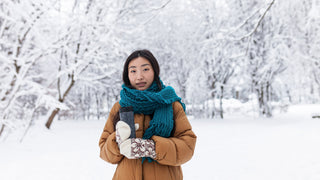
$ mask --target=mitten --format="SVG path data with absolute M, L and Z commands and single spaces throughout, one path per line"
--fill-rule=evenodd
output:
M 155 158 L 156 156 L 155 148 L 155 144 L 153 140 L 149 139 L 135 138 L 131 138 L 122 142 L 119 147 L 120 149 L 120 153 L 127 157 L 129 159 L 137 159 L 141 157 L 148 157 Z
M 131 133 L 131 129 L 129 125 L 123 121 L 118 121 L 116 125 L 116 141 L 118 144 L 122 144 L 121 143 L 129 138 Z M 135 125 L 135 129 L 136 131 L 139 127 L 139 125 L 137 122 Z
M 118 121 L 116 125 L 116 142 L 119 144 L 126 140 L 127 139 L 128 139 L 131 133 L 131 131 L 130 126 L 126 123 L 122 121 Z

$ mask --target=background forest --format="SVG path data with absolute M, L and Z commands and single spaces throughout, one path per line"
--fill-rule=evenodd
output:
M 223 118 L 224 114 L 235 111 L 254 112 L 261 117 L 271 117 L 275 111 L 284 111 L 293 104 L 314 104 L 320 102 L 320 0 L 265 1 L 249 0 L 230 0 L 226 1 L 200 0 L 161 0 L 157 1 L 139 0 L 72 0 L 68 1 L 56 0 L 1 0 L 0 5 L 0 140 L 18 132 L 21 138 L 34 123 L 41 123 L 49 128 L 52 122 L 59 120 L 105 120 L 112 105 L 118 100 L 122 82 L 121 75 L 124 61 L 131 52 L 137 49 L 150 49 L 160 63 L 160 78 L 168 85 L 172 85 L 187 105 L 187 115 L 205 118 Z M 230 103 L 239 105 L 231 110 L 225 108 L 224 104 Z

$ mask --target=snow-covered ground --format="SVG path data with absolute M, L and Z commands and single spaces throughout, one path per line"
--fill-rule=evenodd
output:
M 198 138 L 194 157 L 187 163 L 183 165 L 184 179 L 189 180 L 199 179 L 204 180 L 320 180 L 320 119 L 311 119 L 311 113 L 320 111 L 320 105 L 298 105 L 290 107 L 288 113 L 275 115 L 272 119 L 266 119 L 242 115 L 228 115 L 222 120 L 198 119 L 190 117 L 190 121 Z M 0 143 L 0 180 L 94 180 L 111 179 L 116 166 L 107 163 L 99 158 L 98 141 L 105 121 L 54 121 L 51 130 L 46 130 L 43 125 L 35 125 L 21 144 L 9 138 L 5 141 Z

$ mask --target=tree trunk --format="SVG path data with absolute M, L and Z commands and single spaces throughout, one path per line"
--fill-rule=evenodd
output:
M 268 117 L 272 117 L 272 108 L 270 102 L 272 100 L 271 95 L 271 88 L 270 83 L 271 82 L 267 81 L 266 90 L 266 97 L 267 95 L 265 104 L 266 110 L 266 116 Z
M 223 120 L 223 105 L 222 107 L 223 104 L 222 102 L 223 96 L 224 91 L 223 93 L 224 89 L 224 88 L 225 87 L 221 86 L 220 100 L 220 116 Z
M 210 107 L 209 103 L 210 101 L 207 103 L 209 112 L 211 111 L 209 110 L 213 111 L 211 113 L 211 118 L 214 118 L 215 116 L 216 107 L 215 106 L 215 95 L 213 91 L 212 96 L 212 108 L 211 110 Z M 210 119 L 210 115 L 208 112 L 208 116 Z
M 238 91 L 236 91 L 236 99 L 238 99 L 239 101 L 240 97 L 240 92 Z
M 288 97 L 290 103 L 292 103 L 292 97 L 291 97 L 289 89 L 286 87 L 287 89 L 286 88 L 286 93 Z M 319 90 L 319 92 L 320 92 L 320 91 Z
M 3 123 L 0 131 L 0 138 L 3 132 L 5 127 L 5 126 Z
M 15 68 L 16 75 L 14 75 L 11 81 L 10 85 L 10 89 L 9 89 L 5 92 L 5 96 L 1 99 L 1 101 L 5 101 L 6 100 L 6 96 L 10 96 L 8 95 L 11 94 L 17 81 L 17 75 L 19 75 L 21 67 L 21 66 L 18 65 L 17 59 L 19 58 L 21 50 L 22 47 L 26 38 L 26 37 L 31 29 L 31 27 L 30 27 L 23 36 L 23 38 L 22 39 L 18 38 L 18 42 L 19 42 L 16 52 L 14 60 L 13 59 L 14 63 L 13 64 Z
M 216 117 L 215 116 L 215 99 L 213 97 L 213 102 L 212 100 L 213 105 L 211 117 L 212 118 Z
M 51 125 L 53 121 L 53 120 L 56 115 L 60 110 L 59 108 L 56 108 L 51 114 L 46 124 L 45 125 L 49 130 Z
M 216 97 L 215 93 L 214 89 L 215 91 L 215 82 L 217 81 L 214 80 L 212 83 L 211 87 L 213 91 L 212 92 L 211 94 L 212 98 L 212 107 L 211 111 L 212 109 L 211 118 L 214 118 L 215 116 L 216 107 L 215 106 L 215 95 Z M 216 78 L 214 77 L 213 75 L 214 79 Z M 209 106 L 208 108 L 210 108 Z
M 100 103 L 97 91 L 95 94 L 96 102 L 96 107 L 97 113 L 96 111 L 97 115 L 97 119 L 100 120 Z
M 71 82 L 69 86 L 63 95 L 63 97 L 58 99 L 60 100 L 59 101 L 62 103 L 64 102 L 64 100 L 68 94 L 75 83 L 74 77 L 74 73 L 72 73 L 71 76 Z M 59 108 L 56 108 L 52 113 L 49 118 L 46 124 L 45 125 L 49 130 L 50 128 L 51 124 L 55 116 L 60 110 Z M 60 92 L 60 88 L 57 89 L 59 89 L 59 94 Z M 59 85 L 57 86 L 59 87 Z M 60 98 L 60 95 L 59 96 Z
M 264 92 L 263 94 L 263 89 L 261 85 L 257 90 L 258 101 L 259 103 L 259 108 L 260 116 L 264 114 L 264 113 L 263 104 L 264 106 L 263 100 L 263 96 Z

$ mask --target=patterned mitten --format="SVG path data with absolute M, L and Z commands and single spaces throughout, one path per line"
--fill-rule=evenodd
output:
M 149 139 L 135 138 L 131 138 L 122 142 L 119 147 L 120 147 L 120 153 L 127 157 L 129 159 L 137 159 L 141 157 L 148 157 L 155 158 L 156 156 L 155 148 L 155 144 L 153 140 Z

